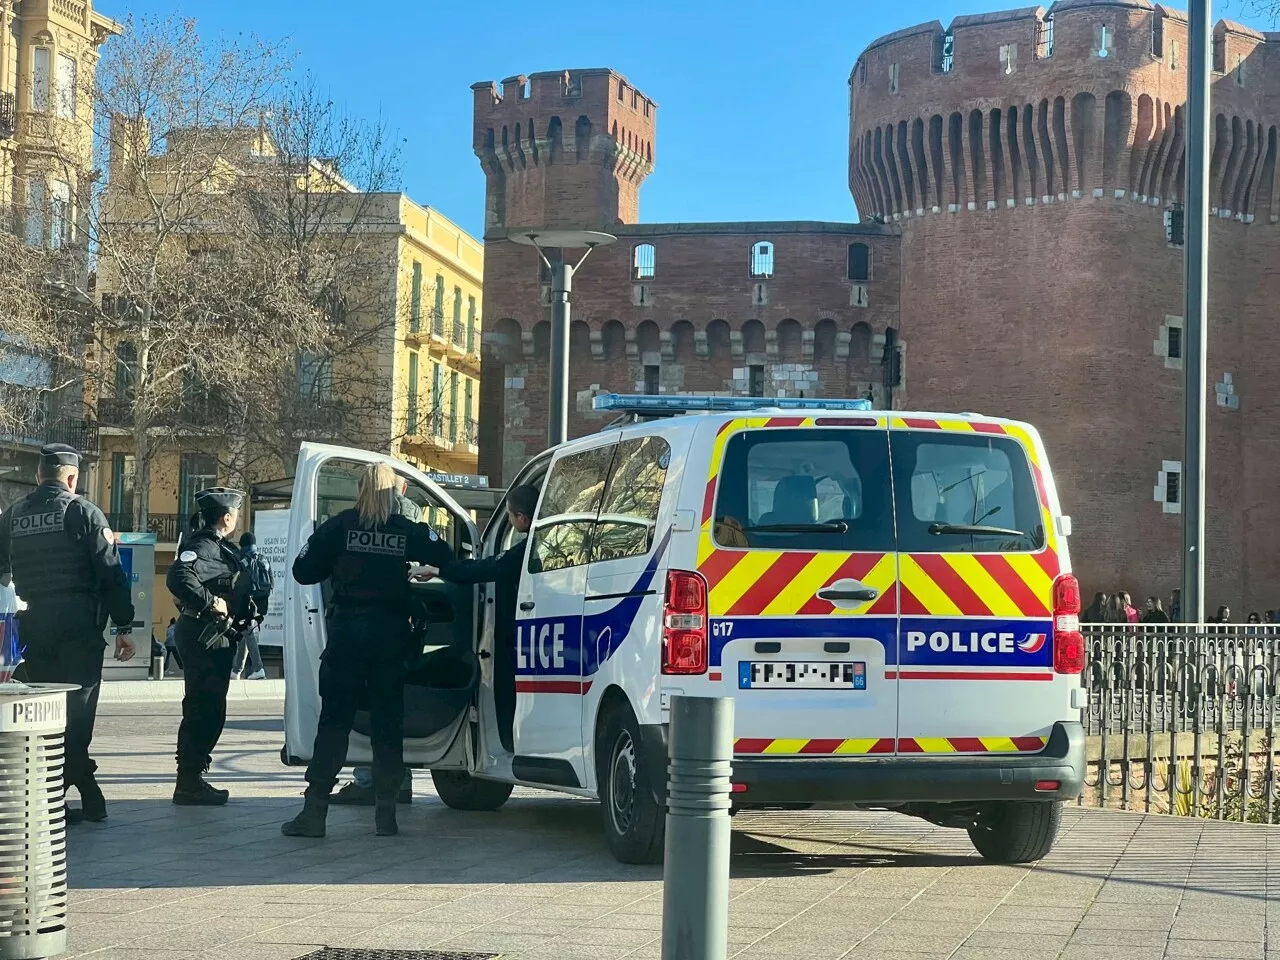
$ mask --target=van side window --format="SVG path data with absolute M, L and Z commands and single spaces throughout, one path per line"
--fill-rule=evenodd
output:
M 533 530 L 528 565 L 529 573 L 546 572 L 588 563 L 592 535 L 617 445 L 609 445 L 562 458 L 554 465 L 548 478 Z
M 669 444 L 662 437 L 651 436 L 623 441 L 620 445 L 604 497 L 592 545 L 591 562 L 597 562 L 647 555 L 652 547 L 671 452 Z
M 715 509 L 714 538 L 719 546 L 794 551 L 892 552 L 895 548 L 888 443 L 884 431 L 849 429 L 768 429 L 739 432 L 728 440 L 720 469 Z
M 894 432 L 891 439 L 898 504 L 899 550 L 911 553 L 1028 552 L 1042 549 L 1046 540 L 1040 504 L 1025 451 L 1015 438 L 977 435 Z M 974 534 L 943 530 L 944 526 L 956 527 L 973 526 L 999 528 L 1009 533 Z

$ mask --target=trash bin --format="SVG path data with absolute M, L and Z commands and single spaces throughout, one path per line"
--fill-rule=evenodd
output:
M 64 735 L 66 720 L 66 693 L 79 688 L 63 684 L 25 684 L 14 682 L 0 685 L 0 960 L 43 960 L 66 951 L 67 873 L 63 779 Z

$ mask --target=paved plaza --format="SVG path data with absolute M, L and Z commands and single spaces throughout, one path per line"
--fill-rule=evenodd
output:
M 285 839 L 278 828 L 300 805 L 301 772 L 280 766 L 280 703 L 236 703 L 211 779 L 233 791 L 232 804 L 222 809 L 175 808 L 169 803 L 176 704 L 105 705 L 95 745 L 111 815 L 110 823 L 72 828 L 70 955 L 121 960 L 295 960 L 326 946 L 495 954 L 514 960 L 646 960 L 660 958 L 661 869 L 619 866 L 604 848 L 594 804 L 537 792 L 518 792 L 502 812 L 485 815 L 450 812 L 431 794 L 429 777 L 419 774 L 412 807 L 401 807 L 399 838 L 374 838 L 371 809 L 333 807 L 326 840 Z M 1166 957 L 1280 960 L 1280 828 L 1071 809 L 1054 854 L 1033 868 L 990 866 L 974 856 L 965 834 L 892 814 L 852 813 L 741 815 L 735 823 L 729 954 L 745 960 L 885 960 L 1054 958 L 1153 960 Z

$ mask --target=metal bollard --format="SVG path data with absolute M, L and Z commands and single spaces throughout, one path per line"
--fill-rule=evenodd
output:
M 155 680 L 164 680 L 164 666 L 165 660 L 164 656 L 151 656 L 150 679 Z
M 731 826 L 730 820 L 734 709 L 732 698 L 671 697 L 669 737 L 669 774 L 665 840 L 662 960 L 725 960 L 727 944 Z

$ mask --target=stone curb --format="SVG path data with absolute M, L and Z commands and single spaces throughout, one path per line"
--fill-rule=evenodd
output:
M 139 680 L 105 681 L 100 685 L 99 703 L 136 703 L 179 702 L 183 699 L 184 685 L 181 679 Z M 252 680 L 231 680 L 228 692 L 228 701 L 282 700 L 285 695 L 285 681 L 281 679 Z

